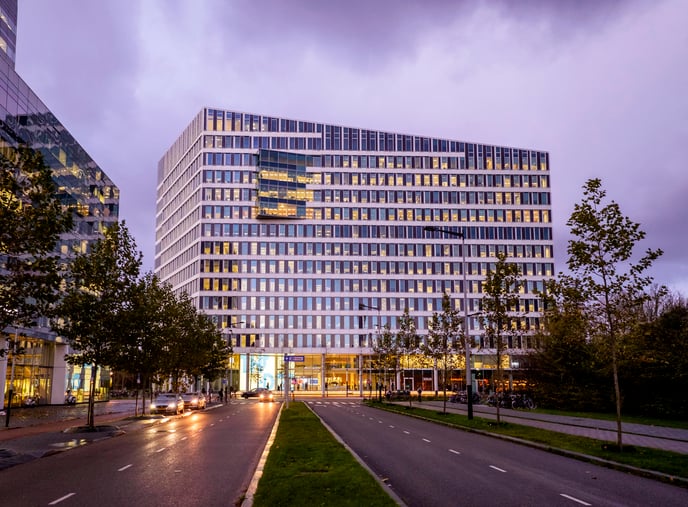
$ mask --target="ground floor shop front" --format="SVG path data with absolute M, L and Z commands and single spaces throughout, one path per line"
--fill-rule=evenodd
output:
M 332 352 L 324 353 L 273 353 L 248 349 L 248 351 L 239 350 L 230 358 L 229 366 L 223 378 L 214 380 L 210 388 L 216 390 L 230 386 L 236 391 L 242 392 L 257 388 L 264 388 L 282 392 L 288 379 L 290 391 L 297 393 L 319 393 L 324 396 L 333 394 L 340 395 L 374 396 L 380 390 L 429 391 L 466 390 L 465 365 L 462 357 L 453 365 L 446 368 L 428 359 L 413 355 L 401 357 L 395 367 L 382 366 L 379 356 L 364 353 L 348 354 Z M 496 390 L 510 390 L 526 389 L 524 370 L 519 367 L 522 363 L 507 355 L 502 358 L 503 374 L 499 382 L 496 373 L 496 358 L 488 354 L 474 353 L 472 357 L 472 383 L 474 392 L 485 393 Z

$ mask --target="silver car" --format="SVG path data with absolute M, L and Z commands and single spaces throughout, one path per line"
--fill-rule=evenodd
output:
M 157 396 L 151 404 L 150 409 L 152 414 L 165 413 L 169 413 L 180 414 L 184 412 L 184 401 L 181 395 L 173 393 L 165 393 Z
M 182 397 L 184 401 L 184 408 L 189 410 L 202 409 L 206 409 L 206 399 L 204 394 L 195 392 L 190 393 L 183 393 Z

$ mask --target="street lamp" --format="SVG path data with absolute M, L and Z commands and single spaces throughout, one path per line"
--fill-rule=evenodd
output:
M 461 247 L 462 263 L 461 267 L 462 275 L 462 285 L 463 307 L 464 317 L 463 321 L 465 341 L 466 384 L 467 398 L 467 416 L 469 420 L 473 419 L 473 409 L 471 359 L 471 346 L 469 334 L 468 316 L 466 276 L 465 255 L 465 236 L 463 230 L 455 231 L 449 229 L 430 226 L 425 226 L 424 230 L 430 232 L 436 232 L 461 238 Z
M 228 386 L 230 397 L 233 390 L 233 364 L 234 360 L 233 353 L 233 327 L 245 323 L 245 321 L 241 321 L 237 322 L 230 322 L 226 329 L 228 332 L 228 339 L 227 341 L 230 348 L 229 355 L 229 386 Z
M 9 362 L 10 353 L 12 357 L 11 370 L 10 381 L 8 395 L 8 405 L 7 403 L 5 426 L 9 428 L 11 410 L 12 402 L 14 396 L 14 392 L 13 388 L 14 380 L 15 367 L 16 357 L 19 351 L 18 342 L 18 331 L 15 326 L 15 336 L 14 341 L 10 340 L 11 346 L 7 352 L 7 357 Z

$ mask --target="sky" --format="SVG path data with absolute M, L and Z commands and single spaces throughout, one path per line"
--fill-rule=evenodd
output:
M 650 270 L 656 282 L 688 297 L 688 3 L 684 0 L 473 0 L 60 0 L 19 0 L 16 70 L 121 190 L 120 214 L 144 255 L 144 270 L 153 269 L 157 163 L 176 138 L 203 106 L 348 126 L 547 151 L 550 155 L 556 271 L 566 270 L 569 218 L 588 178 L 600 178 L 609 198 L 647 234 L 635 251 L 660 248 L 665 252 Z

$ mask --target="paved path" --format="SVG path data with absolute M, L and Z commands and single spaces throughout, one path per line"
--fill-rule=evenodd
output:
M 568 434 L 588 437 L 604 441 L 616 442 L 616 422 L 614 421 L 537 413 L 524 410 L 516 410 L 501 408 L 500 417 L 503 421 L 536 427 Z M 688 430 L 668 427 L 625 423 L 622 427 L 624 444 L 635 446 L 662 449 L 684 454 L 688 454 Z M 474 416 L 489 419 L 496 419 L 496 408 L 484 405 L 474 405 Z M 462 413 L 466 413 L 467 409 L 465 404 L 460 404 L 447 402 L 447 411 Z M 423 401 L 420 406 L 442 410 L 443 401 Z M 408 402 L 396 402 L 401 405 Z M 415 400 L 414 406 L 420 405 Z

